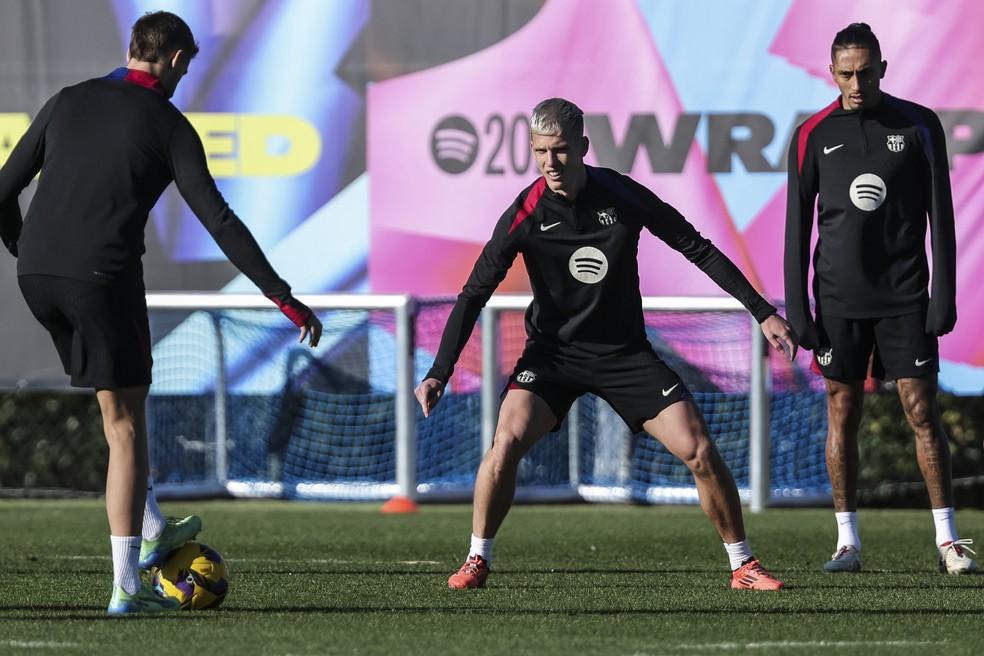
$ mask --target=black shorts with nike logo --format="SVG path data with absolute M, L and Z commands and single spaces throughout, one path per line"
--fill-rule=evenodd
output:
M 917 312 L 898 316 L 864 319 L 835 317 L 826 315 L 816 317 L 821 346 L 814 351 L 815 361 L 823 377 L 844 382 L 866 380 L 870 359 L 872 376 L 885 381 L 936 374 L 939 370 L 938 338 L 925 332 L 926 312 Z
M 511 389 L 523 389 L 534 393 L 546 402 L 557 418 L 557 423 L 552 430 L 557 430 L 576 398 L 586 393 L 592 393 L 608 402 L 633 432 L 640 432 L 643 423 L 657 416 L 662 410 L 678 401 L 692 397 L 682 380 L 655 352 L 648 342 L 615 354 L 599 356 L 570 356 L 531 340 L 527 344 L 503 392 L 502 397 Z

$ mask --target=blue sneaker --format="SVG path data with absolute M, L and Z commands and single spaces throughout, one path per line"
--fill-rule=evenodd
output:
M 157 613 L 178 610 L 181 604 L 174 598 L 159 596 L 149 588 L 141 583 L 141 588 L 134 594 L 127 593 L 121 586 L 115 585 L 112 597 L 107 609 L 107 613 L 113 615 L 120 615 L 140 613 Z
M 142 540 L 138 566 L 145 571 L 155 567 L 163 567 L 169 555 L 182 547 L 186 543 L 194 539 L 200 531 L 202 526 L 201 519 L 194 514 L 183 519 L 168 518 L 163 533 L 154 541 Z

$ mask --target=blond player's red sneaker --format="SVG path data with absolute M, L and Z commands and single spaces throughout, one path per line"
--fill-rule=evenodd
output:
M 484 586 L 490 570 L 485 559 L 477 555 L 471 555 L 457 572 L 448 579 L 448 587 L 452 589 L 461 589 L 480 588 Z
M 747 562 L 738 569 L 733 572 L 730 588 L 735 589 L 766 590 L 771 591 L 783 588 L 783 583 L 774 577 L 763 567 L 759 561 L 754 559 Z

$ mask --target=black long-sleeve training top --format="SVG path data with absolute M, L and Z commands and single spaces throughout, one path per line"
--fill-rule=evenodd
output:
M 0 171 L 0 238 L 18 257 L 18 275 L 45 274 L 101 283 L 142 278 L 141 256 L 144 252 L 144 231 L 150 210 L 173 179 L 184 199 L 232 263 L 269 297 L 287 298 L 291 289 L 274 271 L 247 228 L 226 203 L 209 172 L 202 142 L 188 121 L 163 94 L 156 76 L 124 68 L 61 90 L 45 104 Z M 40 170 L 38 186 L 25 221 L 21 220 L 17 197 Z
M 527 338 L 575 357 L 589 357 L 615 353 L 644 343 L 646 339 L 638 269 L 638 240 L 644 227 L 699 267 L 723 289 L 740 301 L 761 323 L 776 310 L 758 294 L 737 267 L 679 213 L 645 187 L 612 170 L 588 166 L 587 184 L 573 204 L 549 189 L 543 176 L 524 189 L 500 218 L 451 311 L 433 366 L 427 375 L 446 383 L 483 307 L 518 255 L 522 253 L 534 298 L 526 313 Z
M 790 145 L 784 270 L 787 316 L 805 348 L 819 346 L 807 294 L 810 240 L 817 197 L 819 239 L 813 256 L 814 274 L 813 290 L 818 314 L 849 318 L 896 316 L 928 309 L 926 331 L 938 335 L 951 331 L 956 320 L 955 286 L 956 256 L 954 220 L 944 132 L 937 116 L 930 109 L 883 93 L 881 102 L 871 108 L 853 111 L 842 109 L 839 99 L 797 127 Z M 932 233 L 932 292 L 928 294 L 929 272 L 925 247 L 927 215 Z

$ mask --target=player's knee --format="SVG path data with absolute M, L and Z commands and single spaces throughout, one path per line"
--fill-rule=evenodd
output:
M 713 469 L 713 460 L 715 453 L 714 447 L 708 438 L 699 438 L 694 440 L 691 448 L 684 454 L 683 461 L 695 477 L 701 477 L 709 475 Z
M 921 396 L 912 394 L 914 395 L 908 395 L 903 399 L 903 403 L 906 415 L 911 426 L 915 430 L 917 434 L 924 434 L 929 433 L 933 425 L 934 413 L 934 409 L 931 400 Z
M 129 419 L 122 419 L 108 420 L 104 421 L 104 432 L 108 443 L 110 447 L 130 447 L 135 441 L 137 436 L 135 424 Z
M 521 459 L 524 452 L 520 436 L 513 431 L 501 428 L 496 431 L 493 444 L 492 453 L 494 462 L 501 466 L 505 464 L 518 462 Z
M 857 413 L 859 407 L 857 398 L 848 390 L 838 388 L 836 389 L 828 389 L 827 394 L 828 406 L 833 417 L 845 419 Z

